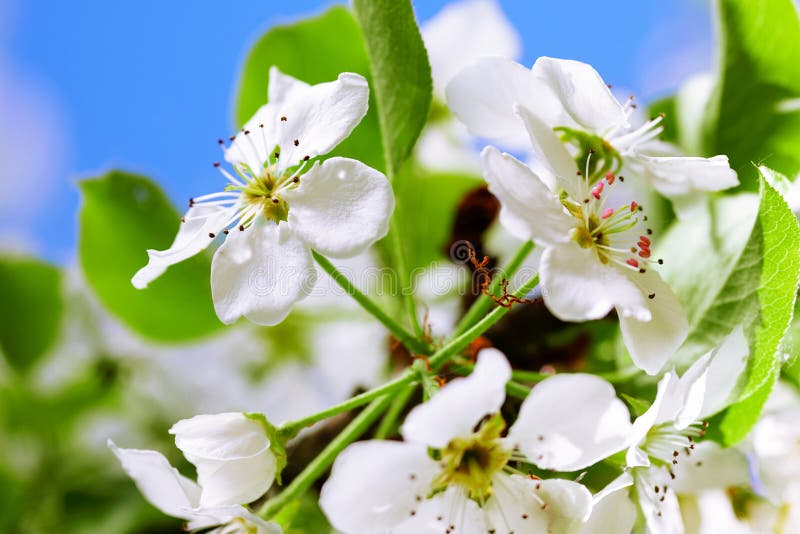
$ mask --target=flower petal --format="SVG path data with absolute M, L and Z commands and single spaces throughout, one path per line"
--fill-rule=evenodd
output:
M 648 534 L 683 534 L 684 530 L 683 522 L 676 493 L 671 486 L 671 481 L 665 468 L 638 468 L 634 475 L 639 506 L 646 523 Z M 655 486 L 663 488 L 656 492 Z
M 645 180 L 649 181 L 658 192 L 666 196 L 672 196 L 686 194 L 699 191 L 719 191 L 733 187 L 739 184 L 736 171 L 730 168 L 728 156 L 720 155 L 709 158 L 695 157 L 666 157 L 650 156 L 640 153 L 629 155 L 628 159 L 640 165 L 639 173 Z
M 599 377 L 587 374 L 563 374 L 548 378 L 536 385 L 523 403 L 516 421 L 509 431 L 508 438 L 513 448 L 518 448 L 529 460 L 540 468 L 561 471 L 572 471 L 584 468 L 623 449 L 631 430 L 630 415 L 624 403 L 618 399 L 612 385 Z
M 462 70 L 450 80 L 446 88 L 447 103 L 450 108 L 475 136 L 501 140 L 517 147 L 525 146 L 527 137 L 524 127 L 514 112 L 514 105 L 519 104 L 530 109 L 542 98 L 551 105 L 557 103 L 548 90 L 536 82 L 529 69 L 509 59 L 499 58 L 483 58 Z
M 456 486 L 449 486 L 446 490 L 422 501 L 415 514 L 399 525 L 391 530 L 391 534 L 441 534 L 445 532 L 456 534 L 486 534 L 487 530 L 485 518 L 486 513 L 476 502 L 468 498 L 465 491 L 461 488 Z
M 554 130 L 525 107 L 519 105 L 515 107 L 515 112 L 522 121 L 530 138 L 532 152 L 531 159 L 544 169 L 551 177 L 545 182 L 558 184 L 560 188 L 566 191 L 570 197 L 578 201 L 586 194 L 586 186 L 582 183 L 584 179 L 577 174 L 578 168 L 574 160 L 556 134 Z
M 744 453 L 736 448 L 730 448 L 724 449 L 716 443 L 711 441 L 703 441 L 695 445 L 690 457 L 683 460 L 673 467 L 675 477 L 670 485 L 677 492 L 683 494 L 696 494 L 707 489 L 734 487 L 738 486 L 745 487 L 750 485 L 750 474 L 748 460 Z
M 430 458 L 424 445 L 389 441 L 373 440 L 352 444 L 337 457 L 330 476 L 322 488 L 319 502 L 322 509 L 334 527 L 346 533 L 384 532 L 393 528 L 408 518 L 430 491 L 430 486 L 439 466 Z
M 354 257 L 387 234 L 389 220 L 394 208 L 394 197 L 390 183 L 382 173 L 358 161 L 347 158 L 335 157 L 315 165 L 300 178 L 300 186 L 283 194 L 289 206 L 289 223 L 295 233 L 313 248 L 324 255 L 336 258 Z
M 651 318 L 648 322 L 635 315 L 620 314 L 620 324 L 624 342 L 635 365 L 650 375 L 656 375 L 686 338 L 688 331 L 688 320 L 679 301 L 671 289 L 653 269 L 647 269 L 645 273 L 626 269 L 625 272 L 630 280 L 638 287 L 642 295 L 646 295 L 648 299 L 642 299 L 645 308 Z
M 282 534 L 282 529 L 275 523 L 265 521 L 242 506 L 234 505 L 211 507 L 198 509 L 193 511 L 194 519 L 187 524 L 187 530 L 193 531 L 206 528 L 217 525 L 224 525 L 235 520 L 245 521 L 244 525 L 238 524 L 237 526 L 249 528 L 256 527 L 256 531 L 250 530 L 243 530 L 246 532 L 256 534 Z M 215 529 L 213 533 L 218 532 Z M 238 529 L 233 532 L 239 532 Z
M 141 268 L 132 278 L 132 284 L 138 289 L 143 289 L 152 281 L 164 273 L 169 266 L 185 260 L 197 254 L 209 246 L 213 241 L 216 235 L 229 224 L 236 211 L 236 207 L 211 206 L 197 205 L 189 208 L 184 217 L 185 222 L 181 222 L 178 232 L 171 246 L 167 249 L 162 251 L 152 250 L 147 251 L 149 258 L 148 264 Z
M 565 321 L 580 321 L 603 318 L 615 305 L 626 313 L 633 314 L 643 320 L 650 318 L 647 304 L 640 290 L 624 275 L 618 270 L 600 262 L 594 250 L 581 248 L 576 242 L 571 242 L 545 249 L 540 260 L 540 280 L 544 301 L 550 311 L 558 318 Z
M 579 534 L 630 534 L 633 528 L 637 514 L 635 505 L 628 495 L 627 488 L 631 486 L 633 482 L 629 474 L 625 472 L 593 497 L 591 514 L 588 520 L 579 530 Z
M 175 437 L 176 445 L 197 469 L 198 481 L 202 489 L 200 500 L 201 507 L 250 503 L 261 496 L 272 484 L 276 471 L 276 460 L 270 449 L 270 442 L 262 425 L 238 412 L 210 415 L 200 415 L 180 421 L 169 430 Z
M 246 165 L 249 169 L 248 173 L 258 175 L 264 167 L 265 162 L 270 160 L 278 141 L 277 129 L 279 106 L 271 102 L 260 107 L 252 117 L 244 124 L 242 128 L 234 137 L 228 147 L 224 149 L 225 160 L 235 166 Z
M 402 435 L 408 441 L 424 444 L 436 448 L 444 448 L 453 438 L 470 434 L 475 426 L 484 416 L 498 412 L 505 399 L 505 386 L 511 375 L 511 368 L 505 356 L 497 349 L 484 349 L 479 353 L 477 362 L 471 376 L 452 380 L 427 402 L 417 406 L 409 413 L 402 427 Z
M 678 375 L 673 371 L 668 371 L 658 383 L 656 396 L 649 408 L 633 422 L 632 428 L 629 438 L 629 449 L 626 456 L 627 467 L 650 466 L 649 456 L 639 448 L 652 427 L 661 423 L 674 421 L 683 406 Z
M 175 517 L 188 520 L 194 518 L 190 510 L 196 507 L 199 501 L 201 491 L 199 486 L 179 473 L 167 460 L 161 453 L 150 450 L 126 449 L 118 447 L 109 439 L 108 446 L 121 462 L 123 468 L 132 479 L 146 500 L 165 514 Z
M 369 89 L 367 82 L 362 75 L 351 73 L 341 73 L 336 81 L 309 86 L 305 91 L 293 91 L 291 97 L 281 106 L 278 127 L 280 154 L 278 173 L 303 160 L 306 155 L 310 158 L 326 154 L 348 136 L 367 113 Z
M 699 417 L 704 418 L 714 414 L 727 406 L 737 387 L 738 380 L 746 368 L 750 350 L 748 343 L 741 326 L 734 328 L 732 333 L 727 336 L 715 351 L 709 367 L 703 404 Z
M 591 495 L 585 487 L 572 481 L 555 479 L 537 480 L 522 476 L 501 474 L 495 476 L 493 480 L 494 494 L 484 507 L 487 518 L 487 531 L 506 532 L 570 532 L 587 517 L 591 509 Z
M 316 280 L 316 274 L 308 246 L 294 235 L 286 223 L 275 224 L 264 221 L 260 221 L 243 231 L 232 230 L 225 242 L 217 251 L 212 262 L 211 276 L 212 296 L 217 314 L 224 323 L 230 324 L 243 315 L 256 324 L 271 325 L 279 323 L 287 316 L 295 302 L 307 296 Z
M 624 109 L 613 95 L 609 88 L 594 68 L 584 62 L 546 57 L 539 57 L 532 68 L 533 75 L 548 87 L 559 100 L 567 116 L 578 125 L 584 128 L 601 134 L 605 131 L 618 126 L 627 126 L 628 122 Z M 535 113 L 543 117 L 553 113 L 549 101 L 544 100 L 529 108 Z M 550 123 L 554 126 L 573 126 L 573 124 Z
M 570 231 L 575 225 L 575 219 L 566 213 L 562 204 L 533 171 L 514 157 L 488 145 L 481 153 L 485 178 L 488 182 L 490 191 L 498 198 L 501 204 L 501 221 L 509 232 L 521 239 L 527 240 L 532 238 L 545 243 L 560 243 L 569 239 Z
M 279 105 L 289 100 L 311 86 L 309 84 L 282 72 L 274 64 L 269 71 L 268 94 L 268 102 L 272 104 Z
M 481 57 L 503 57 L 515 59 L 521 55 L 521 39 L 516 30 L 494 0 L 464 0 L 444 6 L 438 13 L 421 25 L 420 29 L 428 53 L 436 97 L 443 99 L 445 86 L 456 73 Z

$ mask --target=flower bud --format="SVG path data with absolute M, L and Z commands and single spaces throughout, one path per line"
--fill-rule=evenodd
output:
M 199 503 L 202 507 L 249 503 L 260 497 L 271 485 L 276 473 L 276 459 L 270 448 L 270 441 L 262 424 L 240 413 L 225 413 L 213 415 L 200 415 L 180 421 L 169 430 L 175 437 L 176 445 L 196 468 L 198 482 L 202 490 Z

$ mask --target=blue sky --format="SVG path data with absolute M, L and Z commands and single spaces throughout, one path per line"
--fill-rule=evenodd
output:
M 147 174 L 158 181 L 178 204 L 190 196 L 214 190 L 220 178 L 208 164 L 219 157 L 216 139 L 230 132 L 233 87 L 243 58 L 252 42 L 275 22 L 285 22 L 318 12 L 334 2 L 309 0 L 286 2 L 239 0 L 224 3 L 208 0 L 87 1 L 0 0 L 0 160 L 0 246 L 23 247 L 55 262 L 66 263 L 74 257 L 79 199 L 74 182 L 115 166 Z M 621 0 L 559 2 L 499 0 L 500 5 L 522 36 L 524 49 L 523 63 L 530 64 L 540 55 L 581 59 L 594 65 L 608 82 L 647 99 L 668 92 L 686 75 L 711 66 L 712 30 L 705 0 L 674 0 L 670 2 L 632 2 Z M 415 1 L 418 18 L 423 21 L 433 16 L 447 1 Z

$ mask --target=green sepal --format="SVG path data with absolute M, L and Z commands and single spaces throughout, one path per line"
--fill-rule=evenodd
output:
M 256 412 L 247 412 L 242 415 L 261 424 L 270 442 L 270 449 L 276 459 L 276 473 L 275 477 L 278 484 L 282 485 L 281 473 L 287 464 L 286 442 L 291 438 L 284 435 L 273 425 L 267 420 L 264 414 Z

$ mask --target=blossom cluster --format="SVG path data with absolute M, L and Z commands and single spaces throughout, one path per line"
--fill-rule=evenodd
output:
M 740 184 L 725 155 L 695 157 L 660 139 L 666 117 L 642 118 L 632 98 L 620 101 L 593 67 L 580 61 L 541 57 L 529 68 L 503 56 L 514 53 L 482 49 L 457 69 L 440 61 L 429 38 L 436 96 L 452 115 L 425 131 L 418 149 L 423 162 L 453 130 L 461 154 L 478 142 L 480 169 L 489 193 L 499 204 L 498 220 L 507 238 L 537 251 L 536 275 L 512 292 L 501 279 L 480 297 L 490 304 L 478 321 L 539 298 L 553 318 L 569 324 L 612 318 L 619 326 L 619 347 L 644 390 L 653 385 L 654 396 L 648 402 L 618 393 L 612 377 L 586 371 L 544 372 L 533 378 L 477 332 L 450 324 L 433 334 L 424 318 L 420 335 L 405 340 L 381 311 L 355 287 L 346 291 L 385 324 L 413 361 L 384 384 L 311 416 L 274 424 L 258 413 L 200 415 L 176 423 L 170 431 L 184 457 L 197 470 L 196 482 L 178 472 L 160 452 L 109 446 L 148 501 L 165 513 L 184 520 L 189 530 L 213 529 L 217 534 L 281 532 L 282 494 L 298 497 L 320 480 L 318 505 L 334 529 L 348 534 L 391 533 L 679 533 L 690 529 L 746 531 L 758 513 L 734 512 L 728 494 L 735 487 L 748 507 L 768 501 L 782 507 L 800 488 L 781 463 L 796 451 L 797 431 L 780 422 L 800 407 L 796 399 L 782 407 L 774 394 L 765 417 L 741 445 L 725 449 L 709 438 L 709 419 L 729 406 L 746 378 L 752 333 L 737 325 L 710 351 L 685 363 L 675 357 L 691 330 L 685 307 L 661 274 L 657 222 L 644 198 L 668 199 L 680 210 L 695 200 Z M 229 325 L 242 317 L 260 326 L 281 324 L 318 281 L 316 262 L 344 288 L 349 282 L 327 258 L 339 260 L 359 257 L 387 235 L 395 206 L 394 183 L 382 172 L 352 158 L 328 155 L 355 130 L 368 112 L 370 85 L 362 75 L 346 72 L 329 82 L 311 85 L 271 67 L 267 102 L 229 141 L 219 140 L 226 164 L 215 164 L 225 181 L 220 191 L 192 198 L 171 247 L 164 251 L 148 250 L 149 262 L 133 275 L 133 285 L 142 290 L 169 268 L 219 242 L 211 266 L 211 292 L 218 319 Z M 370 403 L 281 493 L 282 474 L 295 446 L 323 420 Z M 392 413 L 404 421 L 397 430 L 374 430 L 374 439 L 356 441 L 371 428 L 370 413 Z M 774 521 L 797 526 L 796 507 Z M 486 4 L 474 1 L 468 9 L 486 10 Z M 421 402 L 406 410 L 418 389 Z

